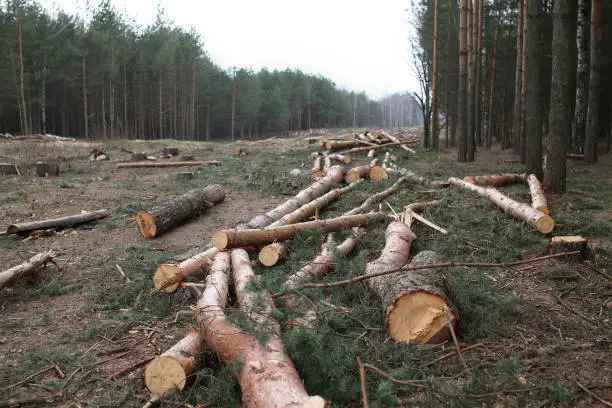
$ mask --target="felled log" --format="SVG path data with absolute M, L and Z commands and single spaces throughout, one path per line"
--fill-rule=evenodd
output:
M 551 238 L 551 241 L 548 245 L 549 253 L 553 254 L 579 251 L 579 253 L 574 255 L 568 255 L 563 257 L 565 261 L 576 262 L 580 262 L 588 258 L 588 239 L 582 236 L 557 236 Z
M 500 187 L 509 185 L 513 184 L 522 183 L 526 182 L 527 176 L 526 174 L 517 174 L 508 173 L 504 174 L 487 175 L 475 176 L 466 176 L 463 180 L 470 183 L 481 186 L 496 187 Z
M 163 149 L 163 155 L 166 156 L 175 156 L 179 154 L 179 149 L 175 147 L 167 147 Z
M 475 185 L 456 178 L 449 178 L 450 184 L 456 187 L 461 187 L 475 192 L 491 201 L 505 212 L 516 218 L 524 221 L 536 228 L 541 232 L 546 234 L 551 232 L 554 228 L 555 224 L 554 220 L 548 215 L 526 204 L 518 202 L 503 194 L 494 188 L 490 187 L 487 188 Z
M 443 307 L 450 307 L 452 320 L 456 320 L 457 313 L 445 296 L 443 290 L 443 284 L 439 272 L 414 273 L 418 271 L 407 271 L 389 275 L 385 275 L 368 279 L 367 283 L 369 287 L 380 299 L 385 310 L 385 318 L 387 331 L 390 337 L 399 342 L 414 343 L 441 343 L 449 337 L 450 331 L 446 324 L 446 315 Z M 411 244 L 417 237 L 406 224 L 395 220 L 388 226 L 385 236 L 386 241 L 380 257 L 366 265 L 364 275 L 372 274 L 401 267 L 406 264 L 410 253 Z M 414 262 L 420 262 L 420 258 L 415 257 Z
M 44 162 L 36 162 L 36 175 L 39 177 L 55 177 L 59 176 L 60 172 L 60 167 L 58 163 L 52 164 Z
M 52 251 L 46 251 L 35 255 L 28 260 L 20 264 L 2 272 L 0 272 L 0 290 L 13 284 L 24 276 L 27 276 L 45 266 L 47 263 L 52 262 L 55 255 Z
M 272 316 L 274 304 L 270 296 L 265 292 L 255 292 L 245 289 L 255 278 L 246 252 L 242 250 L 233 250 L 232 257 L 233 275 L 240 309 L 257 323 L 268 329 L 266 339 L 261 342 L 254 336 L 237 327 L 228 320 L 224 312 L 228 295 L 228 264 L 228 253 L 220 253 L 216 258 L 210 273 L 207 277 L 207 284 L 203 294 L 197 304 L 198 312 L 196 316 L 203 337 L 208 346 L 227 364 L 239 364 L 240 369 L 234 371 L 242 392 L 242 400 L 245 407 L 250 408 L 295 407 L 309 407 L 316 408 L 326 406 L 323 398 L 316 396 L 309 396 L 291 360 L 285 351 L 281 338 L 280 325 Z
M 370 169 L 373 165 L 368 164 L 354 167 L 347 171 L 345 178 L 345 183 L 352 183 L 358 181 L 358 180 L 367 178 L 369 174 Z
M 406 142 L 395 142 L 391 143 L 388 143 L 380 145 L 372 146 L 359 147 L 347 150 L 342 152 L 342 154 L 352 154 L 357 153 L 364 152 L 381 148 L 385 148 L 405 145 L 409 143 Z
M 187 167 L 191 166 L 212 165 L 218 165 L 221 163 L 214 160 L 212 161 L 192 161 L 170 162 L 145 162 L 123 163 L 117 163 L 116 168 L 129 168 L 152 167 Z
M 323 145 L 326 150 L 334 150 L 341 149 L 358 145 L 359 143 L 353 140 L 326 140 Z
M 323 169 L 323 158 L 320 156 L 314 157 L 314 161 L 313 166 L 311 170 L 311 176 L 317 178 L 322 177 L 326 174 L 325 173 Z
M 276 241 L 285 241 L 291 239 L 300 232 L 305 231 L 319 230 L 322 232 L 331 232 L 358 226 L 366 226 L 371 221 L 387 217 L 384 213 L 377 212 L 374 213 L 346 216 L 324 220 L 306 222 L 265 229 L 243 230 L 236 229 L 216 231 L 213 235 L 213 245 L 220 250 L 266 245 Z
M 133 152 L 131 157 L 131 161 L 146 161 L 147 159 L 147 154 L 144 152 Z
M 248 151 L 245 149 L 238 147 L 233 147 L 232 150 L 232 155 L 237 156 L 246 156 L 248 155 Z
M 164 394 L 171 391 L 177 390 L 181 390 L 185 387 L 188 377 L 195 372 L 197 357 L 201 351 L 203 344 L 198 331 L 194 328 L 190 328 L 185 337 L 161 355 L 154 358 L 147 366 L 145 370 L 145 383 L 150 392 L 154 394 Z
M 540 183 L 536 176 L 534 174 L 530 174 L 526 180 L 529 187 L 532 199 L 532 207 L 546 214 L 550 214 L 547 203 L 547 200 Z
M 380 130 L 379 133 L 394 143 L 408 143 L 406 142 L 402 142 L 399 138 L 395 136 L 390 134 L 383 130 Z M 415 154 L 416 154 L 416 151 L 412 149 L 405 144 L 399 144 L 400 148 L 410 153 Z
M 352 160 L 351 156 L 347 155 L 337 154 L 330 154 L 326 156 L 331 160 L 338 161 L 336 162 L 341 162 L 347 164 L 349 164 L 353 161 Z
M 344 175 L 345 169 L 341 166 L 333 166 L 328 172 L 326 176 L 302 190 L 292 198 L 286 201 L 265 214 L 256 216 L 247 223 L 237 227 L 240 228 L 247 228 L 251 229 L 264 228 L 273 222 L 301 207 L 303 205 L 330 191 L 334 185 L 341 183 Z M 183 280 L 190 276 L 195 276 L 200 275 L 203 270 L 207 270 L 210 266 L 214 257 L 220 251 L 212 245 L 207 250 L 179 263 L 178 265 L 165 263 L 161 265 L 154 274 L 154 284 L 156 289 L 169 293 L 175 291 Z
M 271 224 L 267 228 L 272 228 L 290 224 L 294 224 L 308 217 L 354 189 L 358 183 L 352 183 L 348 186 L 332 190 L 320 197 L 304 205 L 298 209 L 284 216 L 280 219 Z M 259 253 L 259 259 L 262 264 L 266 266 L 273 266 L 288 256 L 288 247 L 279 243 L 273 243 L 262 248 Z
M 141 235 L 146 238 L 154 238 L 177 226 L 184 221 L 197 215 L 209 208 L 222 202 L 225 198 L 225 191 L 219 184 L 213 184 L 201 189 L 193 189 L 182 195 L 165 201 L 158 204 L 148 211 L 137 212 L 136 217 L 136 222 Z
M 374 182 L 379 182 L 385 180 L 389 178 L 389 174 L 388 172 L 384 167 L 375 165 L 370 168 L 368 174 L 370 180 Z
M 60 228 L 65 228 L 96 220 L 107 217 L 112 213 L 108 210 L 105 209 L 99 210 L 84 212 L 80 214 L 53 219 L 21 223 L 9 225 L 7 229 L 7 234 L 20 234 L 36 230 L 41 230 L 53 228 L 57 229 Z
M 7 163 L 0 163 L 0 174 L 9 175 L 20 175 L 19 167 L 15 164 Z

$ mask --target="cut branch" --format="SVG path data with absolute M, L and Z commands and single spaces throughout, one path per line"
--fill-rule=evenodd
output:
M 0 273 L 0 290 L 5 287 L 13 284 L 24 276 L 27 276 L 36 271 L 44 267 L 48 263 L 53 262 L 54 255 L 53 251 L 47 251 L 35 255 L 24 263 L 13 267 Z
M 107 217 L 112 213 L 108 210 L 104 209 L 102 210 L 97 210 L 88 212 L 84 212 L 80 214 L 53 219 L 30 222 L 9 225 L 7 229 L 7 234 L 20 234 L 31 231 L 39 230 L 65 228 Z

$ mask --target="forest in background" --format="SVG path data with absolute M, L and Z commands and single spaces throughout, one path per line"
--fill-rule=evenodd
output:
M 360 126 L 408 126 L 420 124 L 422 119 L 413 97 L 407 93 L 391 94 L 379 101 L 371 100 L 366 94 L 341 89 L 328 78 L 291 69 L 255 72 L 249 68 L 222 69 L 206 54 L 204 41 L 196 31 L 182 28 L 165 19 L 163 8 L 158 8 L 156 22 L 146 27 L 139 27 L 119 12 L 106 0 L 91 10 L 91 17 L 86 25 L 81 17 L 60 10 L 50 13 L 35 1 L 7 0 L 0 6 L 0 46 L 5 57 L 0 60 L 0 131 L 14 133 L 48 133 L 87 139 L 120 138 L 201 140 L 263 137 L 270 134 L 318 128 Z

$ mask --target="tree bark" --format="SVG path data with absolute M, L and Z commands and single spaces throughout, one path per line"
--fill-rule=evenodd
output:
M 378 212 L 360 215 L 354 215 L 287 225 L 273 228 L 246 230 L 235 229 L 229 230 L 223 230 L 215 232 L 212 239 L 214 246 L 220 250 L 266 245 L 278 241 L 285 241 L 294 238 L 299 232 L 306 231 L 319 230 L 323 232 L 331 232 L 358 226 L 367 226 L 369 222 L 377 219 L 381 219 L 387 216 L 383 213 Z
M 141 235 L 146 238 L 154 238 L 176 227 L 186 220 L 191 218 L 199 214 L 206 209 L 218 204 L 225 199 L 225 190 L 219 185 L 213 184 L 201 189 L 194 189 L 182 195 L 158 204 L 149 211 L 141 211 L 136 214 L 136 221 Z
M 491 74 L 490 91 L 488 112 L 487 127 L 487 133 L 486 137 L 485 146 L 488 149 L 490 149 L 492 145 L 493 135 L 493 128 L 492 124 L 495 88 L 496 71 L 497 55 L 497 46 L 499 35 L 499 30 L 501 22 L 501 12 L 500 10 L 498 21 L 496 26 L 494 38 L 492 59 L 491 70 Z M 502 139 L 505 140 L 505 135 L 502 134 Z
M 475 35 L 477 20 L 475 9 L 478 0 L 468 0 L 469 7 L 468 20 L 468 77 L 468 102 L 467 107 L 468 127 L 467 150 L 467 161 L 470 162 L 474 161 L 475 143 L 475 102 L 476 98 L 475 91 L 476 90 L 475 85 L 476 80 L 475 75 L 476 56 L 475 52 L 476 48 L 476 35 Z
M 433 70 L 432 79 L 433 83 L 432 88 L 432 148 L 437 149 L 439 148 L 439 138 L 438 129 L 439 125 L 438 116 L 438 61 L 439 57 L 438 53 L 439 41 L 439 0 L 435 0 L 434 11 L 434 32 L 433 55 Z
M 262 343 L 254 336 L 237 327 L 228 320 L 224 312 L 228 296 L 228 287 L 229 253 L 221 253 L 216 256 L 204 293 L 197 303 L 198 312 L 196 316 L 203 337 L 209 347 L 227 364 L 238 363 L 241 368 L 235 375 L 240 385 L 244 405 L 251 408 L 303 406 L 316 408 L 325 406 L 325 401 L 319 396 L 310 397 L 283 346 L 278 322 L 271 317 L 275 305 L 267 292 L 254 292 L 246 289 L 255 278 L 246 252 L 242 250 L 233 250 L 231 256 L 236 292 L 240 309 L 256 323 L 268 329 L 267 339 Z
M 458 152 L 457 160 L 460 162 L 467 162 L 468 119 L 467 107 L 468 101 L 467 95 L 468 85 L 468 57 L 467 34 L 468 28 L 467 24 L 468 18 L 468 0 L 461 0 L 460 19 L 460 47 L 459 70 L 458 105 L 458 125 L 459 134 L 457 140 L 457 148 Z
M 131 168 L 152 167 L 156 168 L 167 167 L 185 167 L 207 165 L 219 165 L 220 162 L 213 160 L 211 161 L 191 161 L 169 162 L 141 162 L 119 163 L 116 164 L 116 168 Z
M 527 48 L 526 56 L 529 62 L 527 69 L 526 119 L 526 147 L 525 156 L 526 172 L 535 174 L 540 180 L 542 177 L 542 122 L 540 92 L 540 35 L 539 22 L 540 4 L 539 0 L 530 0 L 527 10 Z
M 519 183 L 523 183 L 527 181 L 527 175 L 523 173 L 524 174 L 517 174 L 508 173 L 504 174 L 489 175 L 477 176 L 466 176 L 463 180 L 470 183 L 481 186 L 496 187 L 500 187 Z
M 75 215 L 58 218 L 39 221 L 29 222 L 9 225 L 7 229 L 7 234 L 20 234 L 36 230 L 56 228 L 65 228 L 75 226 L 84 223 L 107 217 L 112 213 L 108 210 L 102 209 L 104 210 L 99 210 L 87 212 Z
M 529 187 L 532 200 L 532 207 L 546 214 L 550 214 L 548 207 L 546 196 L 545 196 L 541 185 L 539 181 L 535 175 L 532 174 L 527 177 L 527 183 Z
M 591 17 L 590 67 L 589 92 L 588 97 L 587 118 L 584 153 L 586 163 L 595 163 L 598 158 L 597 145 L 601 130 L 601 93 L 602 86 L 601 73 L 603 64 L 602 55 L 602 28 L 603 0 L 592 0 Z
M 547 141 L 547 155 L 544 182 L 545 189 L 552 193 L 560 193 L 565 191 L 567 174 L 566 157 L 572 129 L 572 103 L 573 91 L 571 82 L 574 61 L 572 51 L 568 44 L 573 43 L 575 31 L 571 22 L 572 13 L 570 12 L 572 0 L 557 0 L 554 4 L 554 16 L 552 52 L 553 56 L 552 69 L 550 114 L 550 126 Z M 576 132 L 579 132 L 579 115 L 576 111 Z M 576 108 L 578 110 L 578 96 Z
M 523 21 L 524 5 L 523 0 L 518 0 L 518 7 L 517 32 L 516 39 L 517 37 L 516 47 L 517 51 L 516 58 L 515 81 L 512 129 L 513 137 L 512 142 L 515 155 L 516 154 L 520 154 L 520 143 L 522 108 L 522 57 L 523 35 Z
M 48 263 L 53 261 L 54 254 L 52 250 L 46 252 L 38 253 L 25 262 L 2 272 L 0 272 L 0 290 L 15 283 L 17 281 L 23 277 L 26 276 L 43 267 Z
M 195 372 L 197 357 L 201 351 L 203 344 L 198 331 L 193 328 L 189 328 L 186 336 L 165 352 L 159 356 L 154 358 L 147 366 L 145 370 L 145 384 L 151 393 L 161 395 L 176 390 L 182 390 L 185 386 L 188 378 Z
M 588 0 L 578 0 L 578 17 L 577 40 L 578 59 L 577 64 L 577 82 L 575 98 L 574 132 L 572 140 L 572 152 L 580 154 L 584 153 L 584 147 L 586 131 L 588 94 L 589 86 L 589 43 L 588 38 L 590 19 L 588 7 Z M 569 46 L 566 51 L 569 52 Z M 555 70 L 552 74 L 555 75 Z M 564 78 L 559 79 L 564 80 Z
M 519 138 L 519 148 L 520 162 L 525 165 L 526 155 L 525 157 L 526 147 L 525 140 L 526 142 L 527 110 L 527 102 L 526 98 L 527 94 L 527 71 L 528 67 L 527 60 L 527 43 L 528 37 L 527 33 L 528 25 L 528 14 L 529 0 L 524 0 L 523 11 L 523 25 L 522 23 L 523 32 L 522 39 L 523 41 L 521 49 L 522 53 L 521 62 L 521 117 L 520 115 L 521 120 Z
M 455 326 L 458 314 L 444 294 L 441 275 L 437 272 L 428 271 L 421 273 L 409 272 L 375 277 L 367 280 L 367 285 L 381 300 L 384 308 L 386 325 L 389 336 L 398 342 L 413 343 L 441 343 L 448 339 L 450 335 L 445 312 L 445 307 L 451 308 L 451 317 Z M 385 245 L 379 258 L 367 264 L 364 273 L 366 275 L 401 267 L 407 263 L 412 243 L 417 237 L 406 224 L 395 220 L 388 227 L 385 234 Z M 436 263 L 437 259 L 428 260 L 423 263 Z M 420 262 L 421 258 L 414 260 Z
M 28 118 L 27 109 L 27 105 L 25 100 L 24 83 L 24 66 L 23 55 L 22 32 L 22 25 L 21 18 L 22 17 L 18 16 L 18 40 L 19 62 L 19 81 L 20 99 L 21 109 L 23 114 L 22 123 L 22 127 L 21 129 L 24 135 L 28 135 L 31 133 L 30 124 Z M 18 7 L 17 13 L 20 12 Z
M 450 178 L 449 181 L 452 186 L 464 188 L 475 192 L 488 199 L 505 212 L 516 218 L 524 221 L 536 228 L 541 232 L 545 234 L 550 233 L 554 228 L 554 220 L 548 215 L 526 204 L 518 202 L 503 194 L 494 188 L 487 188 L 475 185 L 456 178 Z

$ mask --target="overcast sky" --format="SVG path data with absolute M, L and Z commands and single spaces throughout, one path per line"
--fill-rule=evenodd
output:
M 202 35 L 207 52 L 215 62 L 223 67 L 250 67 L 256 70 L 265 67 L 272 69 L 298 68 L 305 72 L 325 75 L 346 89 L 367 92 L 369 96 L 376 98 L 395 91 L 416 90 L 418 85 L 411 70 L 407 23 L 410 0 L 303 0 L 299 1 L 283 0 L 160 0 L 168 18 L 178 25 L 188 28 L 192 26 Z M 145 26 L 155 20 L 157 0 L 110 0 L 118 10 L 130 16 L 140 25 Z M 82 14 L 84 0 L 42 0 L 49 9 L 58 6 L 67 11 Z

